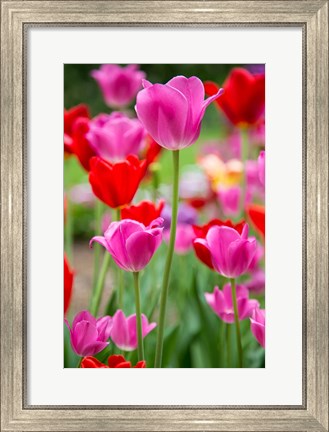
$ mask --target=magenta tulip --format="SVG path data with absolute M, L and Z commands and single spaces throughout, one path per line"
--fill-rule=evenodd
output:
M 255 239 L 248 239 L 248 225 L 245 223 L 241 235 L 233 228 L 225 226 L 214 226 L 209 230 L 205 239 L 198 238 L 194 242 L 204 245 L 210 252 L 214 269 L 227 278 L 235 278 L 243 274 L 248 270 L 256 252 L 257 246 Z
M 224 322 L 229 323 L 234 323 L 235 320 L 234 315 L 234 308 L 232 298 L 232 292 L 230 284 L 226 284 L 222 291 L 216 286 L 213 293 L 205 293 L 206 300 L 209 305 L 213 310 Z M 251 317 L 252 313 L 259 305 L 258 301 L 256 300 L 249 299 L 249 293 L 246 287 L 241 285 L 237 285 L 236 290 L 238 314 L 239 320 L 242 320 Z
M 145 142 L 146 132 L 144 128 L 138 119 L 131 119 L 123 114 L 115 112 L 110 115 L 101 115 L 90 121 L 90 129 L 86 136 L 89 142 L 96 154 L 104 159 L 114 162 L 125 159 L 128 155 L 133 154 L 138 155 Z
M 93 70 L 91 73 L 92 77 L 96 80 L 103 94 L 104 99 L 107 105 L 113 108 L 121 108 L 128 105 L 132 102 L 142 85 L 142 81 L 145 77 L 145 73 L 139 70 L 136 65 L 129 65 L 125 67 L 121 67 L 115 64 L 103 64 L 99 70 Z
M 259 179 L 262 185 L 265 186 L 265 151 L 261 151 L 259 156 L 258 159 L 258 165 L 259 175 Z
M 75 316 L 71 328 L 68 321 L 65 318 L 65 322 L 70 332 L 70 339 L 72 348 L 77 355 L 82 357 L 95 355 L 101 351 L 109 344 L 108 340 L 110 336 L 112 327 L 112 319 L 110 316 L 106 316 L 96 319 L 87 311 L 82 311 Z
M 127 318 L 122 310 L 118 310 L 113 317 L 113 325 L 111 333 L 111 339 L 116 346 L 122 350 L 127 351 L 132 351 L 136 349 L 138 345 L 136 326 L 136 314 L 130 315 Z M 144 338 L 156 327 L 157 323 L 149 323 L 147 317 L 143 314 L 141 315 L 142 325 L 142 337 Z
M 251 318 L 250 319 L 251 326 L 251 330 L 255 338 L 262 347 L 265 348 L 265 310 L 264 310 L 257 308 L 253 311 Z
M 90 242 L 90 246 L 95 241 L 101 244 L 112 256 L 117 265 L 124 270 L 132 272 L 138 272 L 146 267 L 149 262 L 160 245 L 162 240 L 162 233 L 163 229 L 161 226 L 163 222 L 163 218 L 157 218 L 147 227 L 143 224 L 131 219 L 125 219 L 118 222 L 112 222 L 106 231 L 104 237 L 100 236 L 93 237 Z
M 201 124 L 205 111 L 209 104 L 219 97 L 224 90 L 221 89 L 214 95 L 204 101 L 205 93 L 203 83 L 199 78 L 193 76 L 189 78 L 182 76 L 176 76 L 170 80 L 167 84 L 153 84 L 143 79 L 143 85 L 144 89 L 139 92 L 137 96 L 137 102 L 135 108 L 137 116 L 154 140 L 163 147 L 170 150 L 178 150 L 191 145 L 197 140 L 200 134 Z

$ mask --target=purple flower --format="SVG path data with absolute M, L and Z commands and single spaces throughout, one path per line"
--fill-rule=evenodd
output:
M 137 337 L 136 324 L 136 314 L 131 315 L 127 318 L 122 310 L 118 310 L 113 317 L 113 325 L 111 335 L 111 339 L 116 346 L 121 349 L 125 351 L 132 351 L 136 349 L 138 345 Z M 141 315 L 142 325 L 142 332 L 143 338 L 147 336 L 156 326 L 156 323 L 149 323 L 147 317 L 143 314 Z
M 206 300 L 209 305 L 213 310 L 224 322 L 229 323 L 234 323 L 234 310 L 232 298 L 231 284 L 226 284 L 222 291 L 216 286 L 213 293 L 205 293 Z M 246 287 L 237 284 L 236 288 L 237 304 L 239 320 L 242 320 L 250 317 L 254 309 L 259 306 L 258 301 L 249 299 L 249 293 Z
M 191 206 L 185 203 L 181 203 L 178 208 L 177 223 L 180 224 L 187 224 L 192 225 L 197 223 L 198 215 L 197 210 Z M 164 220 L 164 228 L 169 230 L 171 223 L 171 214 L 172 210 L 170 206 L 166 204 L 161 212 L 161 216 Z
M 104 237 L 100 236 L 93 237 L 90 242 L 90 246 L 95 241 L 101 244 L 112 256 L 117 265 L 124 270 L 133 272 L 137 272 L 145 268 L 162 242 L 162 234 L 163 228 L 159 226 L 163 223 L 163 218 L 157 218 L 147 227 L 141 223 L 130 219 L 125 219 L 118 222 L 112 222 L 106 231 Z
M 215 270 L 227 278 L 235 278 L 243 274 L 248 270 L 256 252 L 257 245 L 255 239 L 248 239 L 248 225 L 245 223 L 241 235 L 233 228 L 225 226 L 214 226 L 209 230 L 205 239 L 198 238 L 194 242 L 202 244 L 210 251 L 213 265 Z
M 110 336 L 112 327 L 112 319 L 110 316 L 106 316 L 96 319 L 87 311 L 82 311 L 75 316 L 71 328 L 68 322 L 65 318 L 65 322 L 70 332 L 70 339 L 72 348 L 76 354 L 82 357 L 95 355 L 101 351 L 109 344 L 108 340 Z
M 262 347 L 265 348 L 265 310 L 264 310 L 257 308 L 253 311 L 251 318 L 250 319 L 251 326 L 251 330 L 255 338 Z
M 258 159 L 258 169 L 259 179 L 262 185 L 265 186 L 265 151 L 261 151 L 259 156 Z
M 142 85 L 142 81 L 145 77 L 145 73 L 139 70 L 136 65 L 129 65 L 125 67 L 121 67 L 115 64 L 103 64 L 99 70 L 93 70 L 90 75 L 96 80 L 103 94 L 104 99 L 107 105 L 113 108 L 120 108 L 128 105 L 132 102 Z
M 190 146 L 199 138 L 202 120 L 206 109 L 210 103 L 216 99 L 222 94 L 223 90 L 221 89 L 213 96 L 204 100 L 205 95 L 204 86 L 201 80 L 195 76 L 188 78 L 181 76 L 175 76 L 166 85 L 158 84 L 153 84 L 143 79 L 143 87 L 145 88 L 138 93 L 135 109 L 138 117 L 154 140 L 163 147 L 169 150 L 178 150 Z
M 115 112 L 110 115 L 106 115 L 102 114 L 91 121 L 90 122 L 90 129 L 86 136 L 95 153 L 104 159 L 112 161 L 116 161 L 124 159 L 129 155 L 132 154 L 138 155 L 145 142 L 146 131 L 138 119 L 131 119 L 123 114 Z

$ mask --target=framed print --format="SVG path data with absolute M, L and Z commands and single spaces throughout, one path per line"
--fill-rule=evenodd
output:
M 99 1 L 1 1 L 1 423 L 1 431 L 88 431 L 173 430 L 328 431 L 328 1 Z

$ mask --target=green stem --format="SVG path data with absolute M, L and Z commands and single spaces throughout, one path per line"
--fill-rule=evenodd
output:
M 78 360 L 77 368 L 80 368 L 81 366 L 81 362 L 82 364 L 83 357 L 80 357 L 79 362 Z
M 117 275 L 118 277 L 118 292 L 117 296 L 119 307 L 122 311 L 123 310 L 124 302 L 124 274 L 122 269 L 118 267 Z M 121 212 L 120 208 L 117 208 L 116 211 L 116 217 L 117 221 L 120 221 L 121 219 Z
M 178 206 L 178 197 L 179 175 L 179 151 L 177 150 L 172 152 L 173 154 L 173 189 L 172 212 L 170 232 L 170 238 L 167 255 L 164 272 L 161 295 L 160 306 L 159 322 L 157 339 L 155 363 L 154 368 L 161 368 L 165 322 L 166 308 L 168 293 L 170 273 L 175 244 L 177 220 Z
M 227 323 L 226 326 L 226 344 L 227 362 L 227 367 L 230 368 L 231 366 L 231 324 Z
M 100 245 L 96 243 L 93 248 L 94 250 L 94 258 L 93 279 L 93 294 L 96 287 L 96 285 L 99 272 L 100 262 L 100 257 L 101 245 Z M 95 235 L 99 235 L 102 230 L 101 229 L 102 216 L 103 210 L 103 206 L 101 201 L 97 200 L 95 204 Z
M 140 293 L 139 276 L 139 272 L 135 272 L 133 273 L 134 279 L 135 296 L 136 310 L 136 324 L 137 328 L 138 346 L 138 357 L 139 361 L 144 360 L 144 351 L 143 342 L 142 327 L 141 310 Z
M 111 256 L 106 250 L 105 252 L 102 265 L 93 295 L 91 302 L 90 311 L 92 315 L 96 317 L 99 307 L 100 304 L 103 291 L 107 272 L 111 258 Z
M 238 313 L 237 301 L 236 292 L 236 286 L 235 279 L 233 278 L 231 279 L 230 279 L 232 294 L 233 305 L 234 309 L 234 316 L 236 331 L 237 344 L 238 356 L 238 367 L 241 368 L 243 367 L 243 361 L 242 344 L 241 340 L 240 323 Z
M 243 214 L 245 209 L 246 190 L 247 188 L 246 162 L 248 158 L 248 148 L 249 150 L 248 144 L 249 146 L 248 139 L 248 129 L 246 128 L 241 128 L 240 132 L 241 140 L 241 161 L 243 166 L 242 169 L 241 193 L 240 200 L 240 208 L 241 214 Z
M 72 209 L 68 193 L 66 195 L 66 219 L 64 228 L 65 230 L 65 250 L 69 261 L 72 266 L 73 262 L 73 226 L 72 213 Z

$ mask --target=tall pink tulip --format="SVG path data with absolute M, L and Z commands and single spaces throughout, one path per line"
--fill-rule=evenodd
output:
M 111 339 L 116 346 L 121 349 L 125 351 L 132 351 L 137 349 L 138 344 L 136 326 L 136 314 L 130 315 L 127 318 L 122 310 L 118 310 L 113 317 L 113 325 L 111 333 Z M 142 337 L 144 338 L 156 327 L 157 323 L 149 323 L 147 317 L 143 314 L 141 315 L 142 327 Z
M 144 89 L 139 92 L 137 96 L 137 102 L 135 108 L 138 117 L 154 140 L 163 147 L 170 150 L 178 150 L 191 145 L 199 138 L 202 120 L 207 107 L 222 94 L 223 90 L 219 89 L 216 94 L 204 101 L 205 93 L 203 84 L 200 79 L 194 76 L 187 78 L 183 76 L 176 76 L 164 85 L 162 84 L 153 84 L 143 79 L 143 85 Z
M 265 348 L 265 310 L 263 310 L 258 308 L 254 310 L 250 319 L 251 326 L 251 330 L 254 336 L 260 345 L 264 348 Z
M 116 222 L 112 222 L 106 231 L 104 237 L 100 236 L 93 237 L 90 242 L 90 246 L 95 241 L 101 244 L 112 256 L 117 265 L 124 270 L 132 272 L 138 272 L 146 267 L 149 262 L 160 245 L 162 240 L 162 233 L 163 229 L 161 226 L 163 222 L 163 218 L 157 218 L 147 227 L 137 221 L 126 219 Z
M 114 162 L 124 159 L 131 154 L 138 155 L 145 142 L 146 132 L 144 128 L 138 119 L 131 119 L 121 113 L 116 112 L 109 115 L 101 115 L 90 121 L 90 129 L 86 136 L 96 154 L 104 159 Z
M 213 310 L 224 322 L 229 323 L 234 323 L 234 310 L 231 287 L 230 284 L 226 284 L 222 291 L 216 286 L 213 293 L 205 293 L 206 300 L 209 305 Z M 237 285 L 236 290 L 237 304 L 239 320 L 243 320 L 250 317 L 255 308 L 259 306 L 258 300 L 249 299 L 249 294 L 248 290 L 245 286 L 241 285 Z
M 95 355 L 101 351 L 109 344 L 108 340 L 110 336 L 112 328 L 112 318 L 109 316 L 105 316 L 97 319 L 87 311 L 82 311 L 76 315 L 72 323 L 72 327 L 70 327 L 69 323 L 65 318 L 65 322 L 70 332 L 70 339 L 72 348 L 76 354 L 82 357 Z
M 248 270 L 256 252 L 257 246 L 255 239 L 248 239 L 248 225 L 245 223 L 241 235 L 233 228 L 225 226 L 214 226 L 209 230 L 205 239 L 196 239 L 195 242 L 202 244 L 210 251 L 213 265 L 216 271 L 228 278 L 235 278 L 243 274 Z
M 115 64 L 104 64 L 97 70 L 93 70 L 90 75 L 96 80 L 103 94 L 104 99 L 107 105 L 113 108 L 121 108 L 127 106 L 132 102 L 142 85 L 142 81 L 145 77 L 145 73 L 139 70 L 136 65 L 129 65 L 125 67 L 121 67 Z

